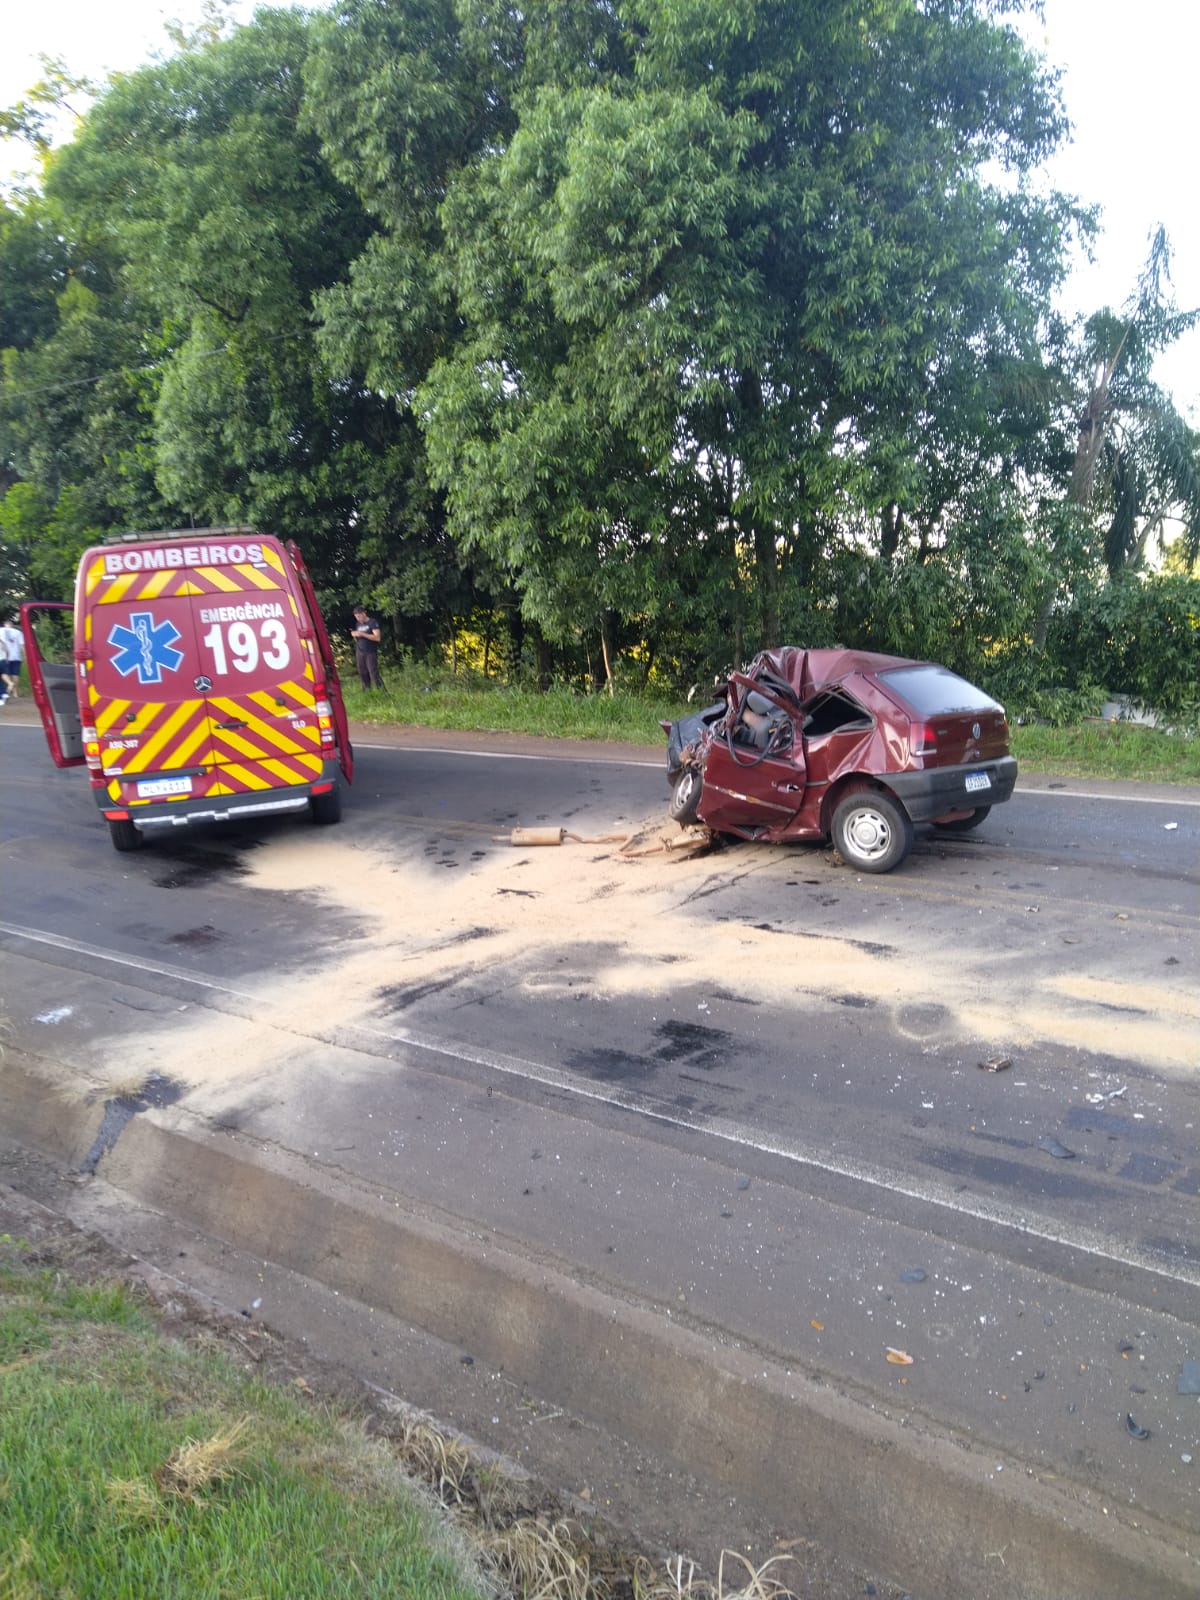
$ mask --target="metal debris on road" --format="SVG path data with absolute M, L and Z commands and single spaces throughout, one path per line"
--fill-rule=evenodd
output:
M 914 1358 L 906 1352 L 892 1347 L 886 1347 L 886 1360 L 891 1364 L 908 1366 L 914 1364 Z
M 1177 1383 L 1177 1392 L 1182 1395 L 1200 1395 L 1200 1360 L 1194 1359 L 1185 1359 L 1182 1364 L 1180 1376 Z
M 1151 1431 L 1137 1423 L 1131 1413 L 1126 1413 L 1126 1428 L 1131 1437 L 1138 1440 L 1144 1440 L 1151 1437 Z
M 927 1274 L 923 1269 L 917 1268 L 906 1269 L 899 1274 L 899 1281 L 906 1283 L 919 1283 L 925 1281 Z
M 1074 1159 L 1075 1152 L 1061 1143 L 1058 1139 L 1051 1136 L 1044 1136 L 1037 1141 L 1038 1147 L 1054 1157 L 1060 1159 Z
M 1012 1057 L 1001 1055 L 995 1055 L 984 1060 L 977 1062 L 977 1067 L 990 1072 L 997 1073 L 1007 1070 L 1013 1065 Z

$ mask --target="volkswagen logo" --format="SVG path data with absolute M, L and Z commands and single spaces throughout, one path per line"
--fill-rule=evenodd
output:
M 194 680 L 194 688 L 198 693 L 207 694 L 213 687 L 211 678 L 206 675 L 199 675 Z
M 980 738 L 981 732 L 981 726 L 979 722 L 975 722 L 972 726 L 972 737 L 977 740 Z

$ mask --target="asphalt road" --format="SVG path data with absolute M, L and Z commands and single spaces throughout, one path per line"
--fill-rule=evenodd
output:
M 922 832 L 904 869 L 881 879 L 852 873 L 820 847 L 742 847 L 678 861 L 643 888 L 612 846 L 566 844 L 556 853 L 568 909 L 551 918 L 545 876 L 522 888 L 527 857 L 496 841 L 517 825 L 558 824 L 590 839 L 629 829 L 667 802 L 665 776 L 651 752 L 564 754 L 531 744 L 443 738 L 358 746 L 359 770 L 342 827 L 320 835 L 322 874 L 345 853 L 347 892 L 340 897 L 301 886 L 264 893 L 255 869 L 305 827 L 289 821 L 165 842 L 130 857 L 113 853 L 81 774 L 53 771 L 35 728 L 0 727 L 0 842 L 7 1005 L 18 1032 L 87 1062 L 94 1038 L 131 1040 L 178 1005 L 246 1013 L 246 996 L 373 939 L 380 907 L 351 869 L 364 854 L 396 862 L 404 961 L 365 1011 L 332 1031 L 295 1022 L 286 1094 L 277 1073 L 208 1107 L 218 1124 L 338 1163 L 372 1186 L 418 1184 L 425 1201 L 692 1320 L 922 1414 L 1184 1529 L 1200 1521 L 1200 1401 L 1178 1391 L 1184 1363 L 1200 1358 L 1200 1006 L 1194 980 L 1200 930 L 1200 794 L 1107 785 L 1026 783 L 971 836 Z M 470 887 L 485 871 L 509 924 L 479 919 Z M 882 1364 L 887 1346 L 914 1353 L 911 1370 Z M 404 1076 L 363 1068 L 403 1058 Z M 529 941 L 512 940 L 527 906 Z

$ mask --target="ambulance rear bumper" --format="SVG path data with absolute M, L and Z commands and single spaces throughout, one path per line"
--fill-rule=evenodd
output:
M 216 822 L 235 821 L 256 817 L 307 810 L 314 789 L 327 792 L 330 784 L 340 786 L 342 780 L 337 760 L 326 760 L 320 776 L 311 783 L 254 791 L 245 791 L 225 796 L 125 805 L 117 804 L 103 791 L 95 791 L 99 809 L 108 816 L 116 811 L 126 816 L 139 831 L 147 833 Z

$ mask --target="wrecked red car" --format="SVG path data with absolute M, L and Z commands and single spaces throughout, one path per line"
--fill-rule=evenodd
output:
M 784 647 L 759 654 L 745 671 L 732 673 L 715 704 L 663 727 L 668 736 L 668 776 L 673 786 L 671 815 L 682 824 L 697 822 L 730 838 L 770 842 L 830 839 L 848 864 L 864 872 L 885 873 L 902 863 L 912 846 L 914 822 L 962 832 L 982 824 L 993 806 L 1011 797 L 1017 775 L 1004 708 L 977 687 L 938 664 L 855 650 Z

